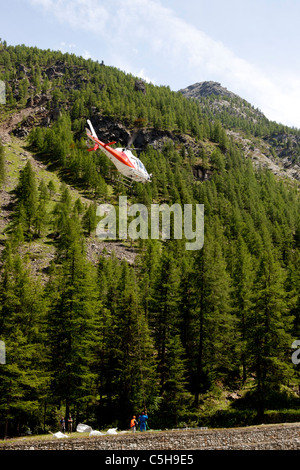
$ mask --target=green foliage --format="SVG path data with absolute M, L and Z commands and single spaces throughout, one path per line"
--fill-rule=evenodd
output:
M 50 303 L 48 311 L 48 322 L 47 341 L 49 349 L 49 358 L 51 378 L 50 388 L 54 404 L 61 404 L 65 405 L 67 417 L 71 407 L 83 406 L 89 402 L 91 397 L 91 391 L 94 387 L 95 377 L 91 369 L 93 361 L 93 350 L 95 346 L 97 333 L 97 322 L 96 315 L 101 305 L 98 301 L 95 272 L 85 258 L 78 232 L 67 226 L 65 230 L 70 230 L 68 236 L 69 244 L 65 249 L 63 260 L 52 275 L 46 290 L 49 294 Z
M 0 312 L 0 336 L 6 347 L 7 364 L 0 367 L 0 383 L 1 397 L 0 401 L 1 417 L 1 424 L 6 435 L 14 430 L 18 423 L 27 423 L 36 419 L 42 419 L 43 405 L 48 389 L 49 376 L 47 370 L 47 358 L 45 352 L 45 334 L 44 325 L 46 310 L 46 304 L 43 298 L 42 288 L 37 281 L 31 277 L 28 261 L 23 262 L 19 255 L 13 255 L 9 242 L 4 252 L 0 288 L 1 303 Z
M 16 188 L 12 223 L 6 230 L 7 239 L 0 266 L 0 339 L 6 343 L 8 363 L 0 366 L 0 435 L 15 434 L 26 426 L 56 426 L 53 417 L 59 410 L 99 427 L 114 423 L 126 429 L 132 414 L 148 408 L 149 421 L 162 427 L 193 421 L 207 425 L 249 424 L 267 412 L 275 396 L 279 409 L 298 406 L 298 397 L 280 401 L 282 387 L 299 387 L 299 373 L 291 363 L 290 346 L 300 332 L 299 219 L 300 200 L 297 185 L 281 181 L 265 169 L 256 169 L 229 137 L 224 128 L 238 128 L 253 135 L 269 138 L 285 130 L 261 117 L 256 122 L 223 112 L 212 114 L 208 99 L 200 104 L 164 87 L 146 84 L 146 96 L 134 89 L 135 78 L 116 69 L 67 54 L 5 44 L 0 50 L 0 66 L 8 83 L 8 106 L 24 107 L 32 89 L 49 95 L 48 109 L 55 114 L 49 126 L 34 126 L 28 140 L 31 149 L 58 173 L 64 183 L 59 188 L 38 178 L 29 161 L 22 169 Z M 101 154 L 86 151 L 84 128 L 86 117 L 100 116 L 103 121 L 133 128 L 137 120 L 169 137 L 160 151 L 150 146 L 143 147 L 140 157 L 154 177 L 150 185 L 134 185 L 130 201 L 143 203 L 149 208 L 154 203 L 205 204 L 205 235 L 203 248 L 195 252 L 185 250 L 184 240 L 144 240 L 139 246 L 132 244 L 138 255 L 133 266 L 104 251 L 94 265 L 88 260 L 87 249 L 97 225 L 96 208 L 98 202 L 116 202 L 118 194 L 130 193 L 114 181 L 111 164 Z M 38 243 L 45 239 L 55 247 L 55 256 L 44 276 L 44 285 L 30 271 L 30 263 L 24 255 L 34 237 Z M 207 408 L 207 397 L 218 402 L 222 389 L 236 390 L 252 387 L 243 400 L 245 408 L 231 407 L 220 414 Z M 210 179 L 200 182 L 193 178 L 192 168 L 196 163 L 213 172 Z M 84 192 L 88 205 L 79 197 L 74 203 L 68 183 Z M 4 176 L 4 151 L 0 145 L 0 184 Z M 50 69 L 55 65 L 65 71 L 57 76 L 51 76 Z M 244 103 L 245 116 L 254 112 Z M 292 139 L 284 147 L 294 148 Z
M 186 378 L 187 374 L 184 357 L 184 352 L 179 335 L 173 335 L 168 341 L 166 345 L 166 371 L 164 383 L 162 391 L 162 398 L 160 406 L 160 418 L 171 425 L 178 426 L 183 419 L 184 421 L 189 414 L 193 404 L 192 395 L 187 390 L 188 382 Z
M 22 225 L 24 231 L 28 236 L 30 238 L 35 230 L 36 230 L 39 224 L 36 218 L 38 210 L 38 193 L 35 175 L 29 160 L 20 173 L 19 181 L 15 191 L 16 195 L 17 203 L 17 208 L 16 206 L 17 214 L 16 221 Z

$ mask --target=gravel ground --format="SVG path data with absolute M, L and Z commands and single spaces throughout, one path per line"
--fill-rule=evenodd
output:
M 195 450 L 300 450 L 300 422 L 295 424 L 265 425 L 244 428 L 218 429 L 204 429 L 161 431 L 148 431 L 144 433 L 120 433 L 116 435 L 106 435 L 94 437 L 73 437 L 62 439 L 53 438 L 45 440 L 40 440 L 32 438 L 3 441 L 0 445 L 0 450 L 73 450 L 103 450 L 107 451 L 122 450 L 138 451 L 143 450 L 151 451 L 164 450 L 180 451 Z

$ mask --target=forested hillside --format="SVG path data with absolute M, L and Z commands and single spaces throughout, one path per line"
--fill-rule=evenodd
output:
M 6 105 L 0 105 L 1 262 L 0 271 L 0 338 L 6 346 L 6 364 L 0 364 L 0 436 L 15 435 L 31 429 L 34 433 L 56 429 L 60 416 L 72 414 L 75 422 L 87 422 L 95 428 L 114 425 L 121 429 L 128 428 L 131 416 L 147 408 L 150 428 L 205 425 L 224 426 L 299 419 L 299 372 L 291 358 L 293 341 L 300 337 L 300 261 L 299 184 L 296 178 L 276 175 L 246 154 L 238 134 L 262 149 L 268 144 L 268 154 L 280 164 L 282 146 L 279 142 L 282 135 L 294 136 L 284 148 L 292 147 L 295 163 L 299 131 L 269 121 L 260 114 L 260 120 L 241 119 L 210 104 L 211 98 L 200 101 L 169 89 L 144 83 L 118 69 L 72 55 L 22 46 L 10 47 L 3 41 L 0 45 L 0 78 L 6 83 Z M 119 240 L 103 243 L 94 235 L 97 224 L 96 209 L 100 203 L 117 204 L 119 195 L 127 195 L 130 203 L 138 202 L 150 207 L 151 203 L 204 204 L 205 222 L 204 247 L 197 251 L 186 251 L 185 240 Z M 139 157 L 153 176 L 149 184 L 135 183 L 131 189 L 119 181 L 112 165 L 100 152 L 87 152 L 85 132 L 86 119 L 91 119 L 100 139 L 126 146 L 130 136 L 139 130 L 135 143 Z

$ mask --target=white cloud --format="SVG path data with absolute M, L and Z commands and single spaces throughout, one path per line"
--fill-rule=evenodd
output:
M 135 74 L 135 75 L 148 83 L 156 84 L 155 83 L 155 79 L 151 79 L 146 73 L 144 69 L 142 68 L 139 72 Z
M 76 44 L 72 43 L 67 43 L 63 41 L 60 44 L 60 48 L 63 52 L 64 51 L 71 49 L 75 49 L 76 48 Z
M 42 6 L 46 12 L 53 15 L 62 23 L 67 23 L 74 28 L 85 30 L 98 34 L 102 27 L 106 22 L 109 16 L 106 8 L 100 4 L 98 0 L 29 0 L 33 6 Z
M 85 59 L 91 59 L 93 58 L 91 54 L 88 50 L 84 50 L 83 57 Z

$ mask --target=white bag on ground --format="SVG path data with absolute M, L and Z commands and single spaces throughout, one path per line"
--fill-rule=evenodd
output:
M 108 429 L 107 434 L 117 434 L 116 430 L 118 429 L 116 428 L 110 428 L 112 429 Z
M 103 435 L 103 433 L 99 431 L 95 430 L 92 430 L 89 435 L 90 436 L 94 436 Z
M 56 433 L 52 435 L 55 437 L 58 438 L 67 438 L 68 436 L 59 431 L 59 432 Z
M 76 431 L 79 432 L 91 432 L 92 430 L 93 429 L 89 426 L 85 424 L 80 423 L 80 424 L 77 425 Z

